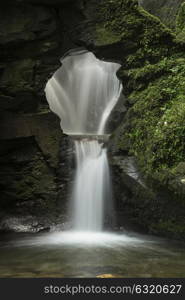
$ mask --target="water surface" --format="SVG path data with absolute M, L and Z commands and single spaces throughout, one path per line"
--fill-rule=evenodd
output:
M 32 234 L 25 234 L 1 235 L 0 248 L 0 277 L 83 277 L 95 277 L 104 274 L 112 274 L 113 277 L 184 277 L 185 273 L 185 245 L 181 243 L 156 238 L 149 236 L 145 236 L 134 234 L 119 234 L 101 233 L 97 234 L 88 232 L 84 233 L 78 232 L 52 232 L 54 233 Z

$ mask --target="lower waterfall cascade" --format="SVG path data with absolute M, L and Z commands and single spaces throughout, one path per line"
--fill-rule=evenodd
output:
M 104 203 L 109 201 L 111 197 L 111 187 L 108 162 L 106 150 L 101 143 L 96 140 L 83 139 L 79 141 L 75 141 L 75 145 L 77 161 L 77 167 L 75 183 L 73 192 L 74 206 L 74 229 L 78 230 L 97 231 L 101 231 L 103 227 L 104 211 Z

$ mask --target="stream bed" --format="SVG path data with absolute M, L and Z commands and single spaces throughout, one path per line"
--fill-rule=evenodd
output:
M 131 233 L 118 234 L 112 233 L 75 232 L 59 232 L 32 234 L 0 234 L 0 277 L 49 277 L 82 278 L 107 276 L 116 277 L 184 277 L 185 273 L 185 244 L 157 238 L 152 236 L 148 236 Z

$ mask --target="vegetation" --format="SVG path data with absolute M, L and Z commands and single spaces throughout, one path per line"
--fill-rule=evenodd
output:
M 97 24 L 97 45 L 104 45 L 114 43 L 119 41 L 120 45 L 120 56 L 122 60 L 123 66 L 119 73 L 119 77 L 123 80 L 124 94 L 127 96 L 129 109 L 126 118 L 119 129 L 119 137 L 117 141 L 118 150 L 129 150 L 129 153 L 137 157 L 141 169 L 146 176 L 156 178 L 166 184 L 171 176 L 175 174 L 175 169 L 184 159 L 185 131 L 185 56 L 184 52 L 185 46 L 184 42 L 178 38 L 172 31 L 160 22 L 158 18 L 151 15 L 138 5 L 136 1 L 107 0 L 101 2 L 99 13 L 99 18 Z M 182 32 L 184 24 L 183 20 L 185 4 L 182 4 L 177 19 L 177 24 L 178 32 Z
M 130 123 L 130 130 L 122 136 L 122 140 L 129 139 L 132 146 L 130 152 L 138 157 L 141 164 L 145 172 L 151 172 L 166 169 L 172 170 L 179 162 L 184 161 L 185 127 L 185 95 L 184 91 L 185 79 L 185 58 L 173 57 L 170 58 L 164 58 L 155 65 L 147 64 L 143 67 L 139 69 L 132 69 L 127 72 L 127 76 L 132 79 L 130 83 L 130 89 L 132 84 L 133 91 L 130 94 L 128 98 L 133 105 L 129 112 L 131 120 Z
M 96 28 L 96 38 L 97 46 L 119 45 L 117 56 L 122 62 L 122 67 L 118 74 L 123 83 L 123 92 L 127 99 L 127 113 L 119 128 L 114 133 L 114 149 L 120 154 L 126 151 L 137 158 L 137 162 L 149 188 L 156 192 L 155 197 L 149 197 L 140 194 L 142 201 L 137 198 L 131 210 L 138 223 L 148 228 L 150 232 L 177 237 L 183 237 L 185 230 L 185 224 L 183 214 L 185 206 L 185 159 L 184 155 L 185 143 L 185 63 L 184 22 L 185 3 L 180 7 L 176 23 L 176 33 L 162 24 L 158 18 L 148 13 L 133 0 L 107 0 L 101 2 Z

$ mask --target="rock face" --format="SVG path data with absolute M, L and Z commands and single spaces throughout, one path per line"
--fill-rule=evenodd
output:
M 7 215 L 16 215 L 19 217 L 27 215 L 40 216 L 45 215 L 47 219 L 51 219 L 53 215 L 57 213 L 58 201 L 58 192 L 60 189 L 57 178 L 59 168 L 60 152 L 60 144 L 62 144 L 63 135 L 59 125 L 59 120 L 54 114 L 50 112 L 44 96 L 44 87 L 48 77 L 55 71 L 59 64 L 59 58 L 62 54 L 61 47 L 62 34 L 61 37 L 58 31 L 59 25 L 55 9 L 44 6 L 35 6 L 26 1 L 16 1 L 12 3 L 3 4 L 0 11 L 1 16 L 0 43 L 1 57 L 0 70 L 1 72 L 0 83 L 1 90 L 0 97 L 1 150 L 0 155 L 1 166 L 0 175 L 1 199 L 0 204 L 2 219 Z
M 56 198 L 56 192 L 57 188 L 56 183 L 56 170 L 58 166 L 58 149 L 61 136 L 61 132 L 58 128 L 58 121 L 53 114 L 50 113 L 17 115 L 13 114 L 9 115 L 9 118 L 5 115 L 1 122 L 2 133 L 1 134 L 1 182 L 1 206 L 8 211 L 10 209 L 15 213 L 16 211 L 20 213 L 24 212 L 41 213 L 42 215 L 42 211 L 49 211 L 54 204 L 52 204 Z M 53 202 L 49 200 L 53 198 Z
M 1 199 L 0 206 L 3 215 L 28 216 L 19 224 L 23 224 L 34 217 L 44 215 L 48 220 L 65 213 L 68 184 L 74 169 L 71 157 L 73 150 L 68 137 L 64 136 L 59 126 L 59 120 L 49 111 L 44 94 L 44 88 L 47 80 L 59 66 L 59 58 L 69 49 L 81 46 L 91 50 L 101 59 L 119 61 L 123 66 L 118 75 L 123 82 L 124 92 L 123 103 L 119 104 L 117 111 L 122 120 L 119 128 L 114 131 L 110 144 L 110 152 L 115 188 L 121 192 L 116 194 L 116 205 L 119 212 L 127 209 L 127 219 L 145 227 L 148 231 L 176 237 L 183 238 L 185 230 L 183 215 L 184 203 L 184 174 L 179 174 L 179 164 L 183 165 L 184 125 L 184 86 L 184 52 L 185 46 L 182 41 L 177 42 L 175 35 L 153 16 L 149 14 L 134 0 L 93 0 L 89 1 L 75 0 L 68 1 L 62 0 L 55 1 L 45 0 L 17 0 L 10 4 L 8 0 L 1 8 L 0 47 L 1 54 L 0 71 L 0 94 L 1 146 L 0 159 L 2 166 L 0 170 Z M 124 156 L 129 154 L 136 157 L 139 168 L 144 175 L 144 186 L 124 170 Z M 117 116 L 115 111 L 112 121 L 114 123 Z M 120 218 L 120 227 L 125 222 Z M 174 212 L 169 216 L 169 210 Z M 61 217 L 61 223 L 66 218 Z M 46 227 L 41 223 L 41 228 Z M 160 189 L 163 195 L 159 194 Z
M 183 40 L 184 42 L 185 38 L 185 2 L 183 2 L 179 9 L 176 20 L 176 29 L 177 37 L 179 40 Z
M 117 226 L 141 231 L 164 236 L 171 238 L 184 240 L 184 206 L 183 199 L 179 199 L 178 196 L 174 197 L 169 190 L 163 184 L 159 185 L 157 181 L 155 182 L 156 186 L 152 186 L 148 184 L 139 169 L 136 162 L 133 158 L 126 155 L 114 154 L 111 160 L 111 165 L 113 178 L 113 182 L 115 201 L 115 206 L 117 213 Z M 171 184 L 181 189 L 181 193 L 184 194 L 180 180 L 176 179 L 176 183 L 171 180 Z M 178 167 L 179 172 L 178 174 L 179 178 L 184 178 L 184 171 L 180 172 L 182 167 L 183 171 L 184 165 Z
M 164 24 L 165 24 L 171 28 L 175 28 L 176 18 L 180 5 L 185 1 L 183 0 L 159 0 L 138 0 L 139 4 L 143 6 L 144 10 L 145 9 L 152 14 L 153 14 L 159 17 Z

